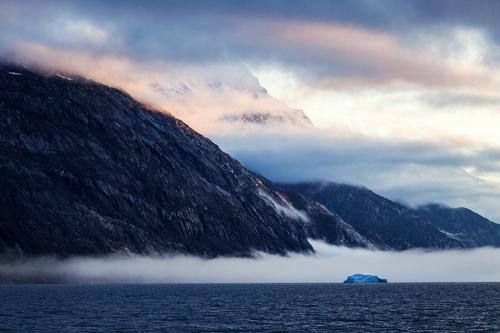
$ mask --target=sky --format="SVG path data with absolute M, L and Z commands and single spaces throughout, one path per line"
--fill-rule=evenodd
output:
M 258 1 L 229 0 L 225 1 L 18 1 L 0 0 L 0 55 L 24 63 L 82 75 L 124 89 L 143 102 L 175 115 L 214 141 L 248 167 L 272 180 L 287 182 L 293 181 L 326 180 L 367 186 L 392 199 L 412 205 L 434 202 L 469 207 L 500 223 L 500 97 L 498 93 L 500 86 L 500 2 L 485 0 L 426 0 L 292 1 L 280 0 Z M 258 126 L 229 121 L 240 114 L 263 111 L 279 116 L 300 117 L 301 109 L 313 125 L 299 124 Z

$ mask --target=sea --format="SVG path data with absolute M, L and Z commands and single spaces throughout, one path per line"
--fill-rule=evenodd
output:
M 0 332 L 340 332 L 500 332 L 500 283 L 401 283 L 352 285 L 322 284 L 90 284 L 0 285 Z

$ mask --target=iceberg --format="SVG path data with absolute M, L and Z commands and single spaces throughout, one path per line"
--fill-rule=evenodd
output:
M 375 275 L 359 274 L 353 274 L 355 275 L 348 276 L 346 280 L 345 279 L 343 283 L 387 283 L 388 281 L 387 279 L 379 278 L 379 277 Z

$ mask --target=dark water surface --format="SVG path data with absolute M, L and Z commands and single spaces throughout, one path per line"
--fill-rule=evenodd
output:
M 364 332 L 368 331 L 391 332 L 410 332 L 477 331 L 500 332 L 500 283 L 436 284 L 423 284 L 352 285 L 332 284 L 224 284 L 178 285 L 0 285 L 0 332 L 240 332 Z

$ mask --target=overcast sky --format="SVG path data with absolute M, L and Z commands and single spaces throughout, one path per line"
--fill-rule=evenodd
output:
M 124 88 L 136 97 L 169 110 L 215 141 L 249 167 L 274 180 L 293 181 L 322 179 L 366 185 L 391 198 L 415 205 L 431 201 L 472 208 L 500 222 L 500 109 L 499 82 L 500 2 L 484 0 L 346 1 L 234 1 L 9 1 L 1 0 L 0 5 L 0 51 L 5 56 L 73 71 Z M 160 98 L 151 91 L 152 82 L 180 82 L 208 76 L 220 80 L 254 82 L 248 77 L 253 75 L 275 100 L 264 100 L 259 107 L 281 107 L 281 103 L 303 110 L 314 124 L 315 128 L 298 131 L 280 128 L 253 129 L 234 132 L 212 123 L 223 101 L 228 107 L 243 108 L 249 101 L 236 94 L 215 100 L 204 95 L 192 108 L 206 111 L 188 113 L 186 105 Z

